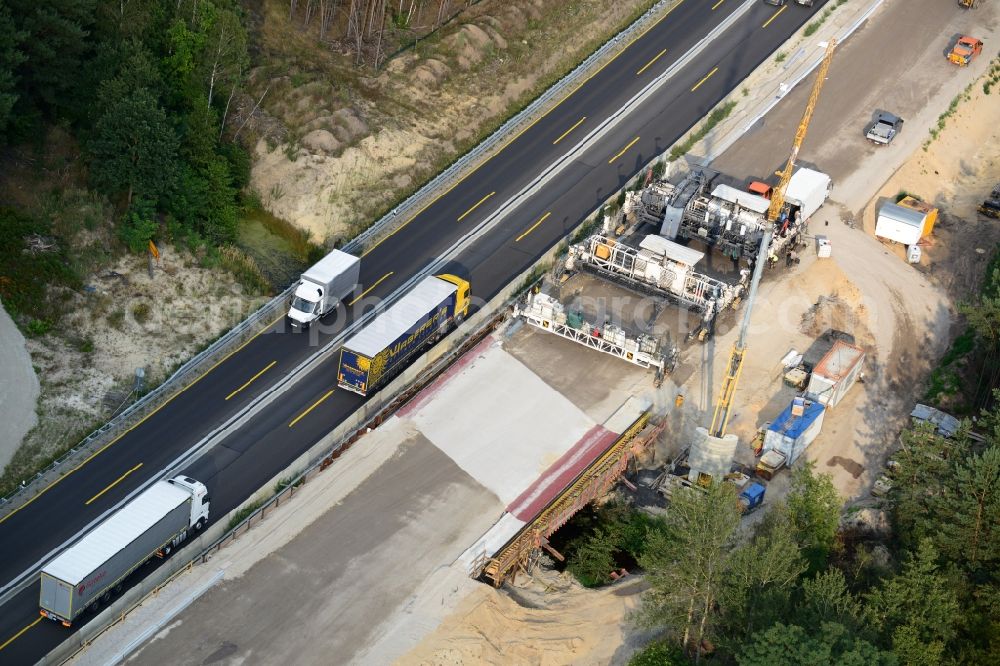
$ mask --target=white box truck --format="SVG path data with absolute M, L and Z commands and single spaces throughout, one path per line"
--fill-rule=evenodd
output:
M 823 204 L 826 200 L 832 185 L 830 175 L 807 168 L 800 168 L 795 171 L 790 179 L 785 192 L 785 199 L 786 203 L 799 207 L 799 213 L 802 221 L 807 221 Z
M 99 601 L 107 602 L 127 576 L 153 556 L 166 557 L 185 540 L 190 531 L 200 531 L 207 522 L 210 499 L 203 484 L 189 477 L 179 476 L 173 479 L 157 482 L 138 495 L 69 548 L 43 567 L 40 576 L 40 615 L 68 626 L 85 610 Z
M 294 294 L 288 314 L 289 321 L 293 328 L 306 328 L 314 321 L 332 311 L 340 301 L 352 293 L 359 282 L 360 272 L 360 259 L 339 250 L 334 250 L 303 274 Z

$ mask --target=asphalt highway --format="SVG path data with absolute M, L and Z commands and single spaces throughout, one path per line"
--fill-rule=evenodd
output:
M 107 448 L 0 523 L 0 581 L 11 581 L 162 469 L 309 356 L 378 299 L 386 297 L 470 231 L 648 83 L 684 55 L 742 3 L 735 0 L 686 0 L 496 155 L 362 257 L 362 294 L 345 310 L 307 333 L 293 333 L 279 320 Z M 474 297 L 488 300 L 568 233 L 649 160 L 674 143 L 826 3 L 821 1 L 814 7 L 756 5 L 657 92 L 536 194 L 459 256 L 447 270 L 470 279 Z M 336 354 L 184 472 L 208 485 L 214 517 L 223 517 L 349 415 L 364 399 L 335 387 Z M 34 663 L 66 637 L 69 630 L 38 617 L 37 583 L 9 602 L 0 613 L 0 664 Z M 156 565 L 151 562 L 134 575 L 143 575 Z

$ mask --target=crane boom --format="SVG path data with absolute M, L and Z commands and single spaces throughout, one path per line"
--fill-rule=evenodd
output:
M 755 263 L 738 337 L 729 360 L 709 430 L 709 435 L 716 438 L 724 436 L 729 420 L 733 399 L 744 361 L 747 345 L 746 341 L 752 312 L 764 266 L 767 260 L 775 225 L 782 211 L 785 200 L 785 193 L 828 71 L 837 41 L 832 38 L 827 45 L 825 54 L 820 66 L 801 120 L 798 126 L 787 162 L 780 174 L 778 185 L 774 188 L 766 217 L 767 222 Z

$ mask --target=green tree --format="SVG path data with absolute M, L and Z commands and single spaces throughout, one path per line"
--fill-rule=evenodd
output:
M 663 530 L 650 532 L 645 555 L 639 560 L 646 572 L 650 588 L 644 595 L 637 619 L 646 626 L 665 627 L 676 635 L 685 651 L 699 659 L 701 652 L 700 647 L 714 631 L 713 620 L 715 606 L 723 587 L 735 533 L 740 521 L 735 491 L 731 484 L 715 484 L 705 493 L 693 489 L 679 490 L 673 494 Z
M 898 662 L 893 654 L 881 650 L 873 644 L 853 636 L 844 626 L 829 621 L 808 630 L 796 625 L 776 624 L 755 636 L 753 641 L 735 658 L 741 666 L 893 666 Z
M 956 634 L 956 625 L 960 610 L 954 587 L 938 568 L 937 561 L 938 553 L 928 538 L 921 542 L 917 551 L 903 567 L 900 573 L 885 581 L 866 596 L 865 615 L 871 626 L 879 628 L 885 637 L 891 640 L 896 653 L 902 660 L 919 652 L 929 655 L 942 655 L 946 645 Z
M 61 110 L 74 111 L 78 108 L 78 85 L 93 44 L 88 38 L 94 22 L 95 0 L 48 0 L 41 2 L 34 0 L 7 0 L 20 30 L 28 34 L 20 46 L 26 58 L 19 71 L 20 102 L 28 106 L 26 113 L 36 110 L 53 117 Z
M 683 653 L 677 646 L 666 641 L 655 641 L 633 655 L 628 662 L 628 666 L 684 666 L 690 663 Z
M 758 630 L 771 625 L 784 614 L 797 582 L 806 569 L 806 564 L 794 539 L 788 514 L 783 505 L 771 509 L 757 529 L 752 539 L 732 552 L 719 598 L 721 613 L 720 625 L 732 646 L 740 646 Z
M 949 486 L 952 491 L 932 498 L 932 520 L 937 529 L 933 531 L 935 545 L 943 555 L 969 573 L 977 576 L 982 573 L 994 574 L 1000 564 L 1000 483 L 1000 447 L 991 446 L 981 453 L 956 462 L 953 479 Z
M 905 430 L 901 433 L 901 447 L 894 456 L 899 465 L 891 495 L 896 531 L 903 543 L 909 547 L 915 546 L 921 539 L 931 536 L 937 526 L 924 519 L 930 515 L 933 498 L 941 493 L 951 475 L 949 456 L 957 448 L 964 448 L 963 442 L 952 442 L 937 434 L 932 424 L 921 424 Z
M 835 568 L 830 568 L 809 579 L 802 580 L 803 601 L 795 613 L 800 616 L 800 622 L 806 626 L 818 626 L 823 622 L 832 622 L 846 627 L 852 630 L 858 627 L 862 611 L 861 603 L 850 593 L 843 571 Z
M 835 544 L 842 502 L 832 482 L 832 477 L 828 474 L 814 474 L 814 463 L 806 462 L 792 471 L 791 486 L 786 502 L 789 510 L 790 520 L 798 542 L 809 565 L 809 571 L 816 572 L 823 569 Z
M 609 580 L 609 574 L 615 569 L 614 554 L 617 549 L 617 539 L 612 528 L 605 526 L 599 526 L 585 539 L 576 548 L 572 555 L 568 568 L 579 581 L 588 587 L 603 584 Z
M 18 98 L 17 87 L 18 78 L 16 72 L 18 68 L 24 61 L 26 57 L 19 49 L 20 44 L 25 37 L 27 33 L 17 29 L 10 12 L 6 6 L 0 3 L 0 139 L 4 136 L 14 105 Z
M 109 99 L 103 113 L 96 123 L 89 147 L 92 158 L 91 177 L 96 186 L 108 193 L 127 192 L 127 202 L 130 206 L 135 194 L 157 202 L 170 191 L 176 179 L 176 165 L 177 139 L 166 115 L 148 88 L 138 88 L 127 95 Z

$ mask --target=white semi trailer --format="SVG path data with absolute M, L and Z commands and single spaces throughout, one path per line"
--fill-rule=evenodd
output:
M 99 601 L 107 601 L 127 576 L 153 556 L 166 557 L 185 540 L 190 532 L 202 530 L 208 519 L 210 499 L 205 485 L 189 477 L 180 476 L 152 485 L 96 527 L 76 543 L 42 568 L 40 576 L 40 615 L 68 626 L 85 610 Z

